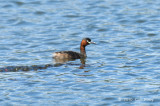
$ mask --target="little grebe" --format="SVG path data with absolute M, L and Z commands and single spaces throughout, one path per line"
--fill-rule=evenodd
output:
M 81 42 L 80 49 L 80 53 L 79 53 L 72 51 L 62 51 L 53 53 L 53 57 L 56 59 L 76 59 L 85 58 L 86 56 L 86 54 L 85 47 L 90 44 L 95 44 L 95 42 L 91 42 L 91 39 L 89 38 L 83 38 Z

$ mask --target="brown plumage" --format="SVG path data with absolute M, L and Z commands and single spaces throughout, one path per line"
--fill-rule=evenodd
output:
M 82 39 L 80 47 L 80 53 L 72 51 L 62 51 L 53 53 L 53 57 L 56 59 L 78 59 L 86 57 L 86 54 L 85 47 L 90 44 L 95 44 L 95 42 L 91 42 L 91 39 L 89 38 L 85 38 L 83 39 Z

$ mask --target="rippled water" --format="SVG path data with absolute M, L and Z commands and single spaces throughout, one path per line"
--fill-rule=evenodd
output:
M 0 66 L 1 68 L 9 66 L 25 66 L 55 64 L 52 58 L 52 52 L 67 50 L 79 51 L 79 44 L 82 38 L 89 37 L 98 44 L 87 46 L 87 51 L 88 57 L 86 61 L 84 69 L 79 69 L 81 65 L 80 60 L 70 61 L 65 64 L 51 67 L 44 69 L 26 71 L 10 72 L 1 72 L 0 75 L 0 104 L 5 106 L 20 105 L 38 105 L 42 106 L 47 105 L 57 105 L 86 106 L 90 105 L 94 106 L 113 105 L 130 105 L 156 105 L 160 104 L 160 44 L 160 38 L 159 34 L 160 30 L 160 17 L 159 13 L 160 9 L 160 0 L 140 0 L 138 1 L 130 0 L 53 0 L 1 0 L 0 3 L 0 55 Z

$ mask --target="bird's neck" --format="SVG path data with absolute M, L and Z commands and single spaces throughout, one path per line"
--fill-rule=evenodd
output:
M 85 56 L 86 56 L 85 46 L 83 45 L 81 45 L 80 48 L 80 53 Z

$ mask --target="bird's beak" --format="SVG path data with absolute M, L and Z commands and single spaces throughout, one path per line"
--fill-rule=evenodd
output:
M 87 42 L 90 44 L 97 44 L 94 42 Z

